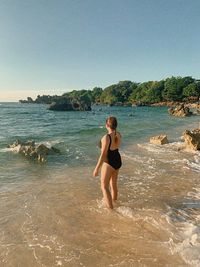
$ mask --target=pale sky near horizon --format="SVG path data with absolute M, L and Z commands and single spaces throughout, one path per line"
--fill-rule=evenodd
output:
M 192 76 L 200 79 L 200 55 L 199 51 L 200 37 L 199 33 L 200 19 L 199 13 L 200 7 L 199 0 L 116 0 L 36 0 L 0 0 L 0 101 L 16 101 L 30 96 L 34 98 L 39 94 L 60 94 L 75 89 L 91 89 L 96 86 L 105 87 L 121 80 L 129 80 L 139 82 L 151 80 L 159 80 L 171 76 Z

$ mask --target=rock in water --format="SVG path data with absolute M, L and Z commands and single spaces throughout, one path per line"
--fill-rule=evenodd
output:
M 167 135 L 157 135 L 159 136 L 154 136 L 150 138 L 150 143 L 154 144 L 163 145 L 168 143 Z
M 169 114 L 174 116 L 181 117 L 191 116 L 193 114 L 188 107 L 185 107 L 184 104 L 180 104 L 182 105 L 179 105 L 174 108 L 173 107 L 168 109 Z
M 47 155 L 51 154 L 60 153 L 60 151 L 56 148 L 53 147 L 49 148 L 43 144 L 35 145 L 35 143 L 34 141 L 22 142 L 18 140 L 16 140 L 13 144 L 8 146 L 10 148 L 11 148 L 17 152 L 31 159 L 37 160 L 38 162 L 42 162 L 46 161 L 46 159 Z
M 200 129 L 195 129 L 192 131 L 186 130 L 183 135 L 184 140 L 186 145 L 186 148 L 194 150 L 200 150 Z
M 35 141 L 30 140 L 32 141 L 23 142 L 17 139 L 13 144 L 6 146 L 9 148 L 15 148 L 17 146 L 35 146 Z
M 59 111 L 91 111 L 91 101 L 88 99 L 83 97 L 75 98 L 59 97 L 56 101 L 49 105 L 48 109 L 50 110 Z

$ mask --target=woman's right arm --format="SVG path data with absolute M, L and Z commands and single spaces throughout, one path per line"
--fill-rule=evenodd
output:
M 93 175 L 94 177 L 98 175 L 99 170 L 101 167 L 103 163 L 106 159 L 107 158 L 108 144 L 109 144 L 108 140 L 108 136 L 106 134 L 101 140 L 101 153 L 96 166 L 94 170 Z

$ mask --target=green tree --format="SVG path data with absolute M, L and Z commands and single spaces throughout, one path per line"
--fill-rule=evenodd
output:
M 183 95 L 186 97 L 199 97 L 200 95 L 200 89 L 196 83 L 192 83 L 190 84 L 183 89 Z
M 148 104 L 162 101 L 162 91 L 164 87 L 164 81 L 148 81 L 150 82 L 145 82 L 140 84 L 136 87 L 135 88 L 130 96 L 130 98 L 131 102 L 142 102 Z
M 182 99 L 182 92 L 185 84 L 184 83 L 184 79 L 180 77 L 170 77 L 172 78 L 167 78 L 165 82 L 164 87 L 163 93 L 162 95 L 164 100 L 171 101 L 178 101 Z
M 93 87 L 92 94 L 92 102 L 95 103 L 100 103 L 100 98 L 103 91 L 103 89 L 99 87 L 95 87 L 94 89 Z
M 102 93 L 102 94 L 100 98 L 101 103 L 106 104 L 114 104 L 118 102 L 125 103 L 129 101 L 129 98 L 132 92 L 133 92 L 134 86 L 132 82 L 130 81 L 121 81 L 117 84 L 114 84 L 105 88 Z

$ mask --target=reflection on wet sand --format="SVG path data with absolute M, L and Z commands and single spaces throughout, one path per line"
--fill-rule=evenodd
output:
M 200 217 L 199 208 L 197 201 L 199 193 L 194 187 L 199 174 L 188 167 L 191 159 L 191 155 L 182 153 L 178 155 L 167 150 L 156 152 L 143 152 L 143 148 L 134 146 L 134 155 L 131 149 L 123 153 L 124 166 L 119 178 L 119 200 L 113 211 L 108 210 L 102 205 L 99 179 L 91 178 L 92 167 L 76 168 L 63 168 L 50 173 L 46 179 L 34 181 L 14 190 L 1 193 L 0 246 L 1 264 L 8 266 L 28 266 L 45 266 L 189 266 L 187 265 L 198 266 L 200 261 L 196 252 L 199 248 L 199 230 L 197 224 Z

